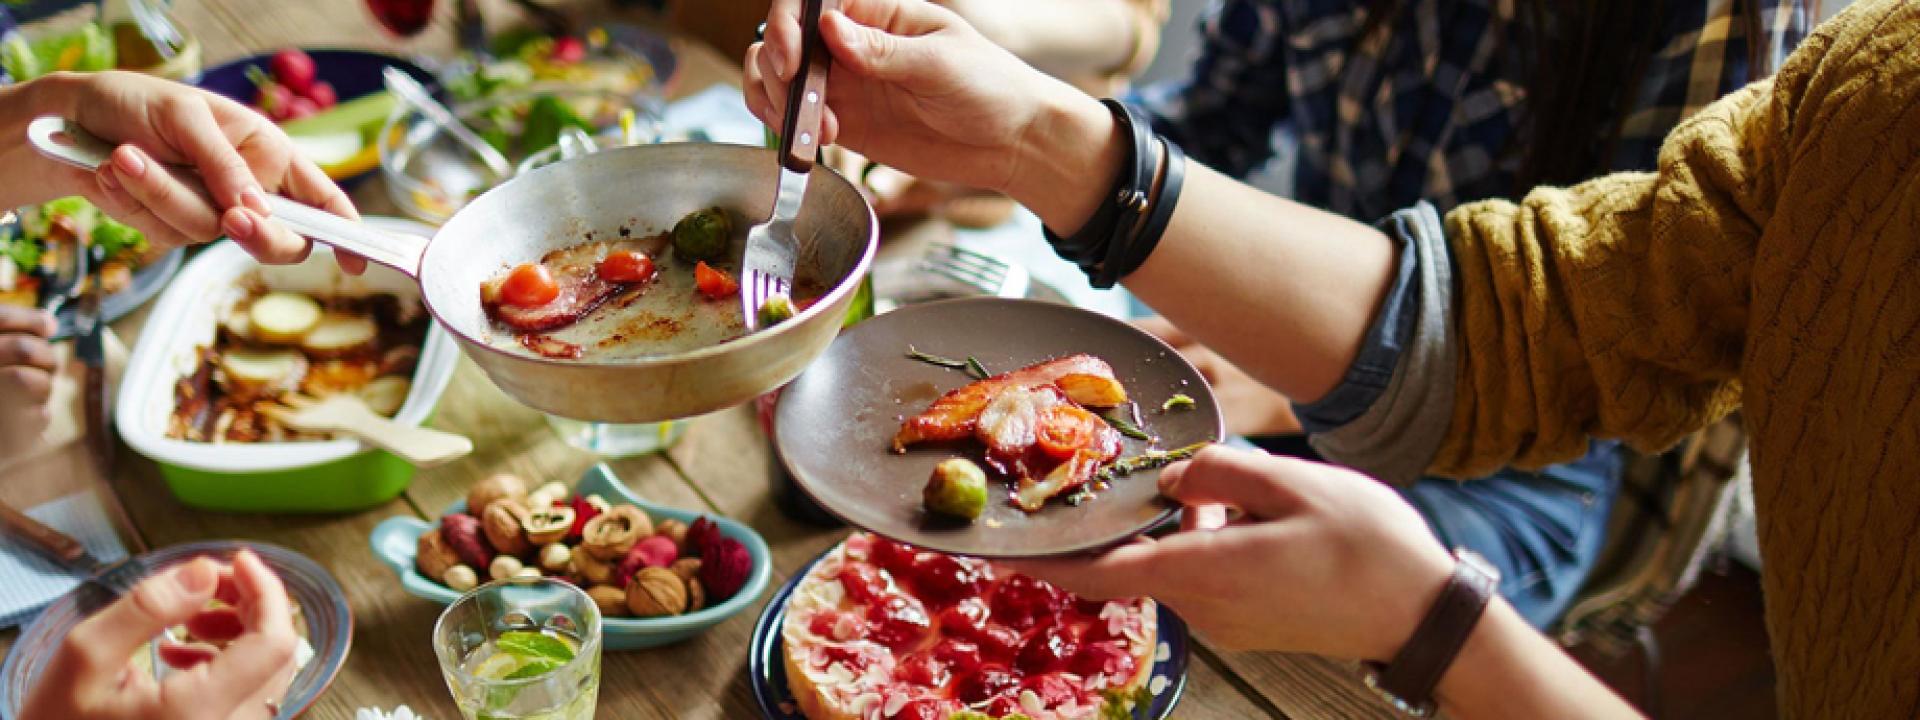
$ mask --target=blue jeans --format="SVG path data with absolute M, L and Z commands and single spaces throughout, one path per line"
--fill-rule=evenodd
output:
M 1545 629 L 1564 613 L 1588 577 L 1604 544 L 1609 517 L 1619 486 L 1623 463 L 1616 443 L 1595 441 L 1584 458 L 1535 472 L 1507 469 L 1488 477 L 1463 482 L 1439 477 L 1423 478 L 1411 486 L 1396 489 L 1421 513 L 1436 536 L 1449 548 L 1465 547 L 1481 555 L 1501 572 L 1500 592 L 1517 611 L 1537 628 Z M 1301 438 L 1292 438 L 1251 438 L 1256 444 L 1274 453 L 1318 458 Z

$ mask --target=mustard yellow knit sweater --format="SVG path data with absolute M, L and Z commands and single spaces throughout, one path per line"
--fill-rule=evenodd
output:
M 1665 144 L 1656 173 L 1611 176 L 1573 187 L 1533 191 L 1522 203 L 1488 202 L 1460 207 L 1445 218 L 1458 273 L 1458 391 L 1452 426 L 1432 470 L 1454 476 L 1480 476 L 1506 464 L 1538 465 L 1578 456 L 1591 436 L 1622 438 L 1638 448 L 1660 449 L 1742 405 L 1751 441 L 1768 623 L 1784 715 L 1799 718 L 1909 718 L 1920 716 L 1920 1 L 1863 0 L 1815 32 L 1772 79 L 1729 96 L 1678 127 Z

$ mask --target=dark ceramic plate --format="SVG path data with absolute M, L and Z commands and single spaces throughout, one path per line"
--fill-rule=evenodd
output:
M 908 358 L 908 348 L 951 358 L 975 357 L 994 374 L 1077 353 L 1087 353 L 1107 361 L 1141 410 L 1142 425 L 1162 449 L 1222 439 L 1220 412 L 1204 379 L 1179 354 L 1148 333 L 1096 312 L 1046 302 L 992 298 L 967 298 L 904 307 L 862 323 L 847 331 L 781 394 L 776 424 L 778 449 L 801 488 L 827 510 L 850 524 L 914 545 L 957 554 L 994 558 L 1056 556 L 1105 548 L 1137 536 L 1170 517 L 1177 510 L 1158 496 L 1156 470 L 1120 478 L 1089 502 L 1072 507 L 1057 499 L 1032 516 L 1008 504 L 1005 482 L 991 482 L 988 509 L 975 523 L 961 524 L 928 515 L 922 508 L 921 491 L 935 464 L 950 456 L 978 456 L 978 443 L 918 446 L 903 454 L 891 453 L 889 443 L 902 418 L 918 413 L 941 394 L 972 381 L 969 375 Z M 1161 414 L 1157 408 L 1176 392 L 1194 398 L 1194 408 Z M 1122 458 L 1141 454 L 1149 445 L 1126 438 Z
M 826 556 L 824 552 L 797 572 L 772 598 L 756 623 L 749 647 L 749 681 L 756 700 L 766 720 L 805 720 L 794 704 L 785 669 L 784 647 L 781 635 L 788 600 L 801 581 L 808 576 L 814 564 Z M 1133 717 L 1148 720 L 1164 720 L 1170 717 L 1184 690 L 1187 679 L 1189 658 L 1188 647 L 1189 636 L 1185 622 L 1162 604 L 1156 603 L 1157 623 L 1159 636 L 1149 689 L 1159 687 L 1149 708 L 1135 708 Z
M 133 312 L 161 291 L 182 264 L 185 252 L 184 248 L 175 248 L 155 260 L 132 270 L 130 284 L 121 291 L 102 298 L 100 302 L 101 322 L 113 322 Z M 79 309 L 79 300 L 66 303 L 57 314 L 58 328 L 54 340 L 66 339 L 73 336 L 75 319 Z

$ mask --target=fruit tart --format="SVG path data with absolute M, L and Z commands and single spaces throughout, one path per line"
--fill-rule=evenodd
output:
M 1028 576 L 999 572 L 984 561 L 921 550 L 873 535 L 856 534 L 818 561 L 791 594 L 781 632 L 789 687 L 801 712 L 810 720 L 926 720 L 1024 717 L 1033 720 L 1099 719 L 1130 712 L 1132 700 L 1150 679 L 1158 640 L 1156 606 L 1150 598 L 1103 602 L 1083 600 Z

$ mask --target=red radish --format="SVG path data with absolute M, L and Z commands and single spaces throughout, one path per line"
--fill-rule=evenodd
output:
M 288 103 L 286 107 L 286 120 L 295 120 L 308 117 L 318 112 L 319 108 L 310 98 L 295 96 Z
M 238 613 L 234 608 L 228 607 L 203 611 L 190 618 L 186 624 L 189 636 L 195 640 L 223 643 L 232 641 L 240 636 L 245 629 Z
M 334 107 L 338 101 L 337 93 L 330 83 L 324 81 L 314 82 L 305 95 L 319 108 L 324 109 Z
M 294 47 L 277 52 L 269 61 L 269 67 L 276 79 L 286 85 L 296 93 L 305 95 L 316 81 L 316 67 L 313 59 L 306 53 Z
M 282 85 L 276 84 L 269 84 L 260 87 L 254 104 L 271 118 L 278 120 L 284 118 L 294 96 L 289 89 Z
M 211 661 L 218 653 L 218 649 L 210 644 L 197 642 L 185 643 L 162 641 L 157 647 L 160 659 L 168 666 L 180 670 L 189 669 L 199 664 Z
M 584 43 L 578 37 L 566 36 L 555 38 L 551 53 L 551 59 L 556 62 L 563 63 L 576 63 L 584 59 L 586 50 Z

